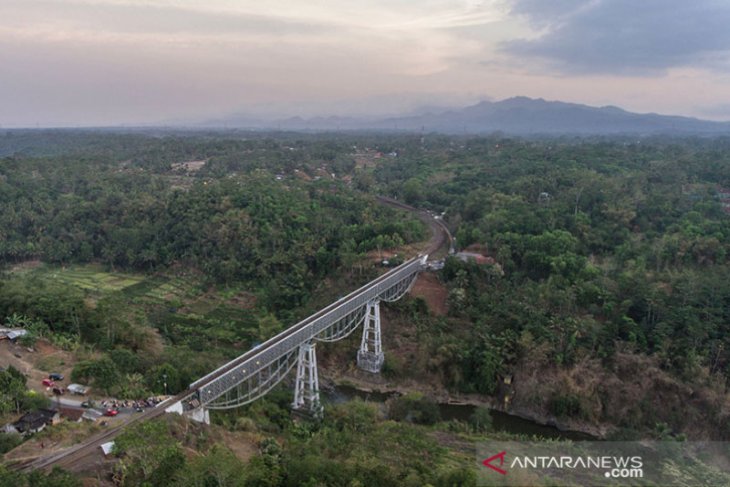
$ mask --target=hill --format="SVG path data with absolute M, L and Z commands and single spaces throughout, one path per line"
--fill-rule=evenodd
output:
M 579 104 L 524 97 L 514 97 L 496 102 L 484 101 L 468 107 L 446 110 L 419 110 L 416 114 L 377 119 L 332 116 L 326 117 L 303 118 L 298 116 L 272 121 L 255 120 L 239 115 L 205 123 L 206 126 L 220 126 L 301 131 L 371 130 L 392 132 L 437 132 L 449 134 L 484 134 L 496 132 L 519 135 L 554 135 L 565 134 L 598 135 L 638 134 L 719 135 L 730 134 L 730 122 L 716 122 L 681 116 L 633 113 L 614 106 L 595 107 Z

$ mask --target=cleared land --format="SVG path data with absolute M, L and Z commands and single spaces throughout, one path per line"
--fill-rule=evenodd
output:
M 31 273 L 40 277 L 76 287 L 92 293 L 116 292 L 139 283 L 145 280 L 145 276 L 127 273 L 111 272 L 105 271 L 100 265 L 92 264 L 83 265 L 55 266 L 41 264 L 35 266 L 15 267 L 12 272 L 16 274 Z

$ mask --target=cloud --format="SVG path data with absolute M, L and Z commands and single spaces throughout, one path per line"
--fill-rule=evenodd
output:
M 560 72 L 571 74 L 656 75 L 665 73 L 668 69 L 687 66 L 718 70 L 726 69 L 730 53 L 730 3 L 724 0 L 553 0 L 549 2 L 538 0 L 513 0 L 511 13 L 526 20 L 536 32 L 535 38 L 513 40 L 502 43 L 502 51 L 513 56 L 542 59 Z
M 416 4 L 409 0 L 369 0 L 361 2 L 343 2 L 339 0 L 322 0 L 315 2 L 302 2 L 298 0 L 271 0 L 266 2 L 239 0 L 35 0 L 31 3 L 27 0 L 3 0 L 4 8 L 12 7 L 27 12 L 33 9 L 53 15 L 101 18 L 122 15 L 114 21 L 129 20 L 134 14 L 134 23 L 155 28 L 176 24 L 185 26 L 206 25 L 213 19 L 225 29 L 237 26 L 242 29 L 247 26 L 246 17 L 262 23 L 255 28 L 279 28 L 274 23 L 283 23 L 293 27 L 335 27 L 373 29 L 395 29 L 400 30 L 449 28 L 484 24 L 501 19 L 505 12 L 502 0 L 424 0 Z
M 506 15 L 500 0 L 365 0 L 361 2 L 334 0 L 272 0 L 265 2 L 250 0 L 0 0 L 0 66 L 4 67 L 0 82 L 0 124 L 106 124 L 213 115 L 248 106 L 278 104 L 293 111 L 299 102 L 309 110 L 338 99 L 363 99 L 396 93 L 451 93 L 466 77 L 461 70 L 485 51 L 483 39 L 464 39 L 460 28 L 478 28 Z

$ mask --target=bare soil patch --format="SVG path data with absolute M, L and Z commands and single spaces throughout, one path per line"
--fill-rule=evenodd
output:
M 221 428 L 217 428 L 219 436 L 219 442 L 225 445 L 239 459 L 246 462 L 258 453 L 258 444 L 260 437 L 256 433 L 248 432 L 231 432 Z
M 46 387 L 41 384 L 42 379 L 47 378 L 50 372 L 62 373 L 66 377 L 62 384 L 68 384 L 71 371 L 77 361 L 71 352 L 60 350 L 44 340 L 38 340 L 34 348 L 25 347 L 7 340 L 0 340 L 0 363 L 4 366 L 12 366 L 28 377 L 28 388 L 50 396 L 49 392 Z
M 419 274 L 410 294 L 415 297 L 420 297 L 424 299 L 431 313 L 438 316 L 445 316 L 448 312 L 448 290 L 438 279 L 436 275 L 430 272 L 423 272 Z

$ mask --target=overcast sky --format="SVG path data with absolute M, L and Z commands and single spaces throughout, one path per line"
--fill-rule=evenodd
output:
M 691 115 L 703 118 L 730 120 L 730 0 L 147 0 L 0 0 L 0 126 L 58 126 L 126 124 L 202 120 L 235 113 L 269 116 L 336 114 L 390 114 L 426 105 L 459 106 L 485 99 L 497 100 L 518 95 L 598 105 L 617 105 L 633 111 Z

